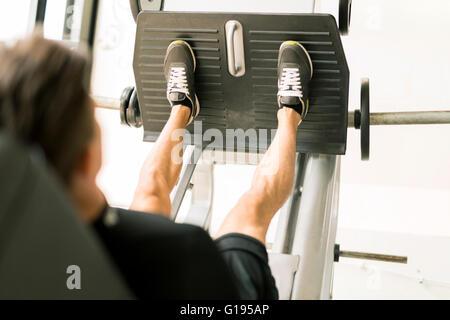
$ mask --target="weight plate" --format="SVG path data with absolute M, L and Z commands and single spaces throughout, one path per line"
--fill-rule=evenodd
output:
M 351 16 L 351 0 L 340 0 L 339 3 L 339 30 L 341 35 L 347 35 L 349 31 Z
M 361 111 L 359 110 L 355 110 L 354 113 L 354 128 L 358 130 L 361 128 Z
M 141 112 L 138 99 L 137 91 L 135 90 L 130 100 L 130 106 L 134 112 L 134 117 L 135 123 L 134 127 L 137 128 L 138 128 L 142 127 L 143 123 Z
M 340 260 L 340 246 L 339 244 L 335 244 L 334 249 L 334 262 L 339 262 Z
M 127 119 L 129 126 L 134 128 L 135 126 L 136 128 L 136 119 L 134 111 L 132 107 L 129 107 L 126 111 Z
M 132 95 L 135 90 L 134 87 L 126 87 L 122 92 L 122 94 L 120 100 L 120 120 L 122 125 L 129 125 L 128 121 L 127 120 L 127 111 L 130 101 L 130 99 Z
M 140 128 L 142 125 L 142 119 L 139 106 L 137 94 L 136 90 L 133 92 L 131 96 L 129 105 L 126 111 L 128 124 L 132 127 L 135 128 Z
M 360 130 L 361 138 L 361 159 L 367 161 L 365 160 L 369 160 L 370 154 L 370 87 L 368 78 L 363 78 L 361 84 L 361 121 L 360 119 L 361 126 Z

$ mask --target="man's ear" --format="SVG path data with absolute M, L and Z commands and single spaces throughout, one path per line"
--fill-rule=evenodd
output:
M 75 170 L 74 174 L 80 174 L 88 178 L 95 179 L 101 167 L 102 158 L 101 153 L 101 133 L 99 125 L 95 121 L 94 135 L 87 147 L 79 158 Z
M 91 171 L 90 167 L 92 166 L 91 161 L 91 152 L 89 147 L 84 150 L 84 151 L 79 158 L 76 164 L 75 169 L 74 175 L 89 176 L 90 171 Z
M 95 221 L 101 213 L 106 204 L 106 201 L 102 193 L 96 183 L 96 178 L 101 166 L 101 142 L 100 129 L 96 123 L 95 133 L 93 138 L 82 154 L 79 158 L 74 169 L 72 180 L 70 186 L 70 194 L 73 201 L 85 221 L 90 222 Z

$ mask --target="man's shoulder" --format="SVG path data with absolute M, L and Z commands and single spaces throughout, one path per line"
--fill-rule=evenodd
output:
M 124 209 L 112 208 L 109 210 L 116 210 L 116 226 L 111 229 L 117 228 L 134 230 L 136 235 L 162 240 L 167 239 L 171 239 L 171 242 L 175 240 L 183 240 L 185 241 L 179 244 L 189 245 L 194 240 L 207 242 L 212 240 L 206 231 L 197 226 L 185 224 L 176 223 L 169 219 L 160 215 L 133 211 Z

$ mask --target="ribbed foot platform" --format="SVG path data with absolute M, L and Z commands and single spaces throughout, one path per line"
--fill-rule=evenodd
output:
M 134 67 L 138 96 L 144 123 L 144 140 L 155 141 L 169 116 L 170 110 L 166 97 L 166 87 L 163 72 L 163 63 L 166 49 L 172 40 L 181 39 L 186 40 L 192 46 L 197 59 L 196 85 L 202 111 L 197 119 L 202 121 L 203 132 L 210 128 L 219 129 L 225 137 L 227 129 L 276 129 L 277 125 L 277 65 L 278 49 L 284 40 L 297 40 L 308 50 L 313 62 L 314 74 L 311 84 L 310 99 L 310 111 L 306 119 L 301 125 L 297 140 L 297 151 L 306 153 L 345 154 L 346 149 L 349 79 L 349 72 L 338 29 L 333 16 L 321 14 L 242 14 L 220 13 L 143 12 L 139 15 L 135 48 Z M 243 24 L 246 74 L 239 78 L 231 76 L 228 71 L 225 25 L 230 20 L 236 20 Z M 246 140 L 245 151 L 255 152 L 258 146 Z M 243 151 L 236 144 L 233 151 Z M 187 129 L 193 133 L 194 125 Z

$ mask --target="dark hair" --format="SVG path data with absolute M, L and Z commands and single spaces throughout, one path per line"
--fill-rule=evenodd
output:
M 80 157 L 86 149 L 94 134 L 94 123 L 93 104 L 89 96 L 88 62 L 84 56 L 54 41 L 48 40 L 39 35 L 35 34 L 18 42 L 13 47 L 0 49 L 0 129 L 12 134 L 28 144 L 37 144 L 42 148 L 48 161 L 52 164 L 60 178 L 68 185 L 76 164 Z

